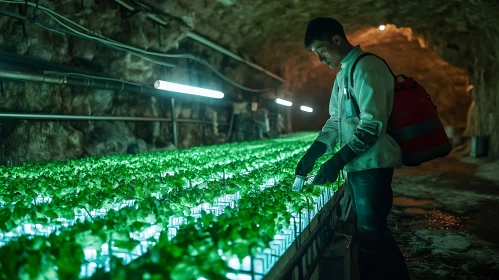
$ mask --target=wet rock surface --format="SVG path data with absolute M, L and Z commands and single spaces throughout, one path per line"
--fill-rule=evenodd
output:
M 493 170 L 498 170 L 499 165 L 494 162 L 486 160 L 466 159 L 462 160 L 452 155 L 447 158 L 436 160 L 420 167 L 404 168 L 396 171 L 393 183 L 394 203 L 389 219 L 390 226 L 405 257 L 412 279 L 499 279 L 499 225 L 496 218 L 499 213 L 499 183 L 485 178 L 492 177 Z

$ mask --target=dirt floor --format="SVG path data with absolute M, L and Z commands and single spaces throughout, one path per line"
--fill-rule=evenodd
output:
M 457 154 L 452 154 L 446 158 L 440 159 L 418 167 L 403 168 L 396 171 L 393 183 L 394 203 L 389 219 L 390 226 L 406 259 L 412 279 L 499 279 L 499 161 L 463 157 Z

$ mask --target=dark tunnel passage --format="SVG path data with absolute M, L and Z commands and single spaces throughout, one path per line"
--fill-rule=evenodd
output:
M 437 107 L 444 125 L 455 127 L 462 130 L 466 127 L 468 109 L 471 105 L 470 80 L 466 70 L 451 65 L 442 59 L 426 46 L 423 40 L 415 35 L 410 28 L 397 28 L 392 25 L 388 25 L 382 30 L 375 27 L 357 31 L 349 36 L 349 40 L 356 45 L 360 45 L 365 51 L 373 53 L 385 59 L 396 75 L 402 74 L 413 77 L 425 87 Z M 329 116 L 328 108 L 323 104 L 328 104 L 333 82 L 337 71 L 331 71 L 327 66 L 319 65 L 313 71 L 309 71 L 310 76 L 302 86 L 296 90 L 300 103 L 309 101 L 317 111 L 318 116 L 305 114 L 295 111 L 294 120 L 294 129 L 298 131 L 305 130 L 320 130 L 324 122 Z M 311 122 L 312 118 L 318 122 Z

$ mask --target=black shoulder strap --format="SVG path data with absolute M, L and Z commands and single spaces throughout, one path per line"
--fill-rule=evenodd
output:
M 371 55 L 377 57 L 383 61 L 386 65 L 394 78 L 396 79 L 396 77 L 391 69 L 384 59 L 372 53 L 368 53 L 366 52 L 357 57 L 352 66 L 350 74 L 350 84 L 353 89 L 354 85 L 354 73 L 356 66 L 360 59 L 364 58 L 363 57 Z
M 382 60 L 386 65 L 394 78 L 395 80 L 396 78 L 396 77 L 391 69 L 384 59 L 374 54 L 366 52 L 357 57 L 352 66 L 350 74 L 350 83 L 352 90 L 354 86 L 354 77 L 353 79 L 355 69 L 357 64 L 359 61 L 361 59 L 366 56 L 373 55 L 371 56 L 375 56 Z M 360 114 L 360 110 L 358 105 L 355 99 L 352 96 L 353 106 L 359 116 Z

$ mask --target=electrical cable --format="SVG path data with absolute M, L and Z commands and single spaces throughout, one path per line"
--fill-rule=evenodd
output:
M 103 77 L 96 76 L 78 73 L 71 73 L 52 71 L 43 71 L 44 74 L 49 74 L 62 76 L 67 77 L 72 77 L 70 76 L 78 77 L 82 77 L 96 79 L 113 81 L 128 84 L 139 86 L 144 86 L 144 85 L 137 83 L 126 81 L 118 79 Z
M 159 65 L 162 65 L 168 67 L 177 67 L 177 65 L 156 60 L 147 56 L 133 51 L 127 50 L 125 50 L 119 47 L 112 45 L 110 45 L 106 42 L 99 41 L 99 43 L 103 44 L 110 48 L 126 52 L 144 59 Z M 55 32 L 64 35 L 69 35 L 74 36 L 80 38 L 82 38 L 82 36 L 78 34 L 73 33 L 69 31 L 59 30 L 52 28 L 48 27 L 40 22 L 37 22 L 33 24 L 35 24 L 49 31 Z M 83 37 L 83 39 L 91 40 L 95 40 L 93 39 L 88 39 Z
M 266 92 L 272 89 L 263 89 L 259 90 L 246 87 L 235 82 L 220 72 L 205 60 L 199 58 L 189 54 L 173 55 L 167 54 L 163 54 L 155 52 L 146 51 L 133 47 L 120 43 L 115 43 L 105 42 L 106 44 L 110 44 L 136 51 L 146 54 L 164 57 L 170 57 L 185 58 L 193 60 L 206 66 L 209 68 L 222 79 L 231 84 L 244 90 L 254 92 Z M 102 42 L 102 39 L 87 35 L 77 31 L 69 27 L 51 15 L 49 13 L 49 17 L 50 16 L 60 24 L 70 30 L 82 36 Z M 151 62 L 155 62 L 153 60 L 149 59 Z M 108 41 L 107 37 L 104 41 Z
M 62 26 L 75 34 L 91 40 L 99 41 L 109 46 L 112 45 L 126 51 L 133 51 L 148 55 L 171 58 L 181 58 L 190 59 L 206 66 L 218 76 L 234 86 L 247 91 L 254 92 L 265 92 L 271 90 L 270 88 L 262 89 L 254 89 L 246 87 L 232 80 L 228 77 L 220 72 L 208 62 L 202 59 L 189 54 L 167 54 L 149 51 L 141 49 L 125 44 L 118 42 L 94 32 L 45 7 L 31 2 L 11 0 L 0 0 L 0 2 L 16 4 L 28 4 L 31 6 L 35 6 L 53 19 Z M 95 34 L 97 36 L 88 35 L 74 29 L 61 21 L 61 20 L 65 21 L 91 34 Z M 157 61 L 147 57 L 141 56 L 143 58 L 154 63 L 172 67 L 172 65 Z M 49 31 L 56 32 L 60 34 L 61 32 L 48 27 L 38 22 L 34 22 L 32 23 L 37 24 Z
M 42 23 L 36 23 L 36 24 L 41 26 L 43 28 L 49 31 L 57 33 L 61 35 L 66 35 L 66 33 L 59 31 L 55 29 L 50 28 L 41 24 Z
M 58 23 L 62 26 L 71 31 L 81 36 L 91 39 L 101 41 L 122 47 L 131 50 L 139 52 L 146 54 L 157 56 L 175 58 L 196 58 L 190 54 L 167 54 L 143 50 L 138 48 L 121 43 L 106 37 L 90 30 L 76 23 L 61 15 L 56 12 L 49 9 L 43 6 L 39 5 L 38 8 L 48 15 Z M 65 21 L 91 34 L 95 34 L 94 36 L 85 34 L 81 32 L 74 29 L 61 21 L 61 20 Z M 0 0 L 0 2 L 15 4 L 25 4 L 25 1 L 11 0 Z M 35 6 L 35 3 L 27 1 L 28 5 Z

